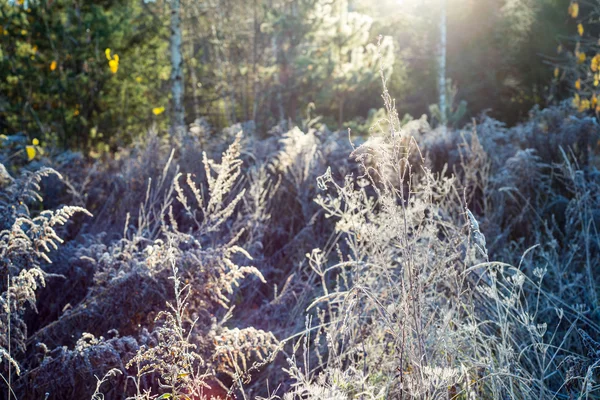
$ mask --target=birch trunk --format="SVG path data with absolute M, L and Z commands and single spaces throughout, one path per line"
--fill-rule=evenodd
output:
M 173 109 L 172 110 L 172 122 L 171 133 L 172 135 L 180 133 L 182 134 L 185 130 L 184 113 L 183 100 L 184 94 L 182 44 L 182 37 L 180 11 L 180 0 L 171 0 L 171 36 L 170 40 L 171 60 L 172 71 L 171 76 Z
M 253 87 L 253 91 L 252 95 L 253 99 L 252 115 L 252 119 L 256 124 L 257 122 L 258 98 L 259 94 L 258 88 L 259 80 L 257 73 L 258 54 L 258 33 L 260 28 L 258 23 L 257 14 L 257 0 L 254 0 L 253 15 L 253 48 L 252 59 L 253 67 L 252 71 Z
M 439 25 L 440 33 L 439 55 L 438 64 L 438 80 L 439 102 L 439 108 L 441 116 L 441 124 L 446 126 L 447 120 L 447 106 L 446 83 L 446 59 L 447 37 L 447 15 L 446 17 L 447 0 L 441 0 L 440 15 L 440 27 Z

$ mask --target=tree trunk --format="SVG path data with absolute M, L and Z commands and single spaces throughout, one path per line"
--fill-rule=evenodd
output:
M 447 18 L 446 16 L 447 0 L 441 0 L 440 15 L 440 41 L 439 48 L 438 71 L 439 108 L 441 116 L 441 124 L 446 126 L 447 120 L 446 78 L 446 59 L 447 37 Z
M 253 87 L 253 91 L 252 96 L 253 100 L 252 115 L 252 119 L 256 124 L 257 122 L 258 98 L 259 94 L 258 88 L 259 80 L 257 72 L 258 54 L 258 33 L 260 29 L 258 22 L 257 13 L 257 0 L 254 0 L 253 15 L 253 48 L 252 59 L 253 67 L 252 71 Z
M 282 91 L 283 83 L 283 66 L 280 59 L 280 52 L 277 35 L 274 35 L 271 40 L 272 51 L 274 58 L 274 62 L 278 68 L 278 73 L 277 82 L 275 86 L 276 94 L 277 107 L 279 116 L 279 122 L 284 121 L 285 117 L 284 112 Z
M 182 45 L 182 37 L 180 11 L 180 0 L 171 0 L 171 37 L 170 41 L 172 74 L 171 72 L 172 98 L 172 118 L 171 135 L 182 133 L 185 131 L 184 112 L 183 100 L 184 96 L 183 68 Z

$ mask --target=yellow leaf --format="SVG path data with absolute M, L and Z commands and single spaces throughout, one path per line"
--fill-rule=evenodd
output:
M 105 55 L 107 59 L 107 60 L 111 60 L 112 59 L 111 55 L 111 51 L 110 48 L 106 48 L 105 51 Z
M 51 71 L 54 71 L 57 67 L 57 62 L 54 60 L 53 60 L 50 65 L 50 67 L 49 67 Z
M 581 81 L 579 78 L 575 83 L 575 88 L 578 90 L 582 89 L 581 88 Z
M 577 18 L 579 14 L 579 4 L 576 2 L 572 2 L 569 7 L 568 11 L 569 15 L 573 18 Z
M 584 30 L 584 28 L 582 24 L 580 22 L 577 26 L 577 30 L 579 35 L 582 36 L 583 36 Z
M 559 53 L 559 55 L 562 51 L 563 50 L 562 45 L 559 45 L 557 48 L 557 53 Z
M 75 115 L 73 116 L 78 116 L 80 113 L 81 112 L 77 109 L 75 109 L 73 114 Z
M 585 62 L 586 58 L 586 54 L 584 53 L 580 53 L 578 54 L 578 58 L 577 62 L 580 64 L 583 64 L 581 63 Z
M 594 94 L 591 100 L 591 108 L 595 108 L 598 104 L 598 101 L 597 96 L 598 95 Z
M 591 61 L 590 68 L 592 71 L 593 72 L 597 72 L 600 66 L 600 54 L 596 54 L 592 59 Z
M 32 141 L 32 144 L 35 146 L 39 145 L 39 140 L 36 138 L 35 137 Z
M 559 74 L 560 71 L 558 67 L 557 66 L 554 70 L 554 77 L 557 78 L 558 78 Z
M 156 107 L 152 109 L 152 113 L 155 115 L 159 115 L 163 113 L 165 110 L 165 108 L 163 107 Z
M 29 161 L 33 160 L 35 158 L 36 152 L 35 147 L 33 146 L 28 146 L 30 145 L 26 146 L 26 153 Z
M 110 60 L 109 63 L 109 67 L 112 73 L 115 74 L 118 70 L 119 64 L 119 60 L 117 55 L 115 55 L 114 59 Z
M 574 108 L 578 108 L 580 105 L 580 98 L 578 94 L 575 94 L 574 98 L 573 96 L 572 104 Z

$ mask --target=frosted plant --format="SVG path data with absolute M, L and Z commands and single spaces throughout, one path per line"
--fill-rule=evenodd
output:
M 214 339 L 215 343 L 215 349 L 212 358 L 213 363 L 216 367 L 217 372 L 222 372 L 230 376 L 241 386 L 241 382 L 250 382 L 250 372 L 254 371 L 272 361 L 271 357 L 279 351 L 279 343 L 272 333 L 253 328 L 237 329 L 239 328 L 230 329 L 225 327 L 216 334 Z
M 28 306 L 36 312 L 36 291 L 39 286 L 44 286 L 47 278 L 52 275 L 42 269 L 42 263 L 51 264 L 48 254 L 63 242 L 56 231 L 59 226 L 63 225 L 75 214 L 80 212 L 92 216 L 85 208 L 67 206 L 55 211 L 46 210 L 32 217 L 28 205 L 40 202 L 42 198 L 39 193 L 41 180 L 51 175 L 61 176 L 55 170 L 44 168 L 36 172 L 26 172 L 18 179 L 7 179 L 8 185 L 0 194 L 0 223 L 4 229 L 0 231 L 0 274 L 4 278 L 0 284 L 0 304 L 2 311 L 0 315 L 0 349 L 3 359 L 7 360 L 6 369 L 3 367 L 0 374 L 11 388 L 11 374 L 13 367 L 18 375 L 20 370 L 14 356 L 15 352 L 21 354 L 26 352 L 27 326 L 23 318 L 24 311 Z M 5 371 L 8 376 L 4 378 Z
M 190 294 L 189 285 L 182 284 L 178 275 L 178 270 L 173 259 L 171 261 L 173 286 L 175 291 L 175 300 L 173 304 L 167 303 L 168 311 L 159 312 L 157 320 L 161 322 L 156 331 L 158 342 L 156 346 L 149 348 L 142 347 L 134 357 L 127 363 L 127 368 L 137 366 L 137 379 L 136 386 L 138 390 L 136 398 L 143 398 L 140 389 L 140 381 L 143 376 L 149 374 L 156 374 L 159 378 L 159 385 L 164 393 L 168 394 L 170 398 L 177 399 L 189 395 L 198 395 L 201 388 L 203 375 L 199 371 L 204 365 L 204 360 L 195 350 L 197 346 L 190 342 L 190 337 L 195 321 L 193 321 L 189 329 L 184 328 L 186 303 Z
M 205 199 L 189 173 L 186 178 L 186 182 L 193 195 L 193 199 L 200 212 L 199 216 L 193 208 L 179 183 L 180 174 L 175 176 L 174 183 L 178 202 L 183 206 L 187 213 L 194 221 L 198 230 L 202 232 L 215 232 L 232 215 L 235 208 L 244 196 L 245 190 L 240 191 L 232 200 L 226 201 L 241 173 L 240 167 L 242 162 L 239 158 L 242 133 L 240 130 L 232 144 L 223 154 L 220 164 L 208 159 L 206 153 L 203 153 L 203 160 L 206 176 L 208 189 L 207 198 Z M 213 171 L 217 173 L 215 178 L 213 175 Z

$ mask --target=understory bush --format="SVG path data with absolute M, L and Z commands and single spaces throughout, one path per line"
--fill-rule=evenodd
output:
M 0 156 L 0 277 L 0 367 L 2 394 L 6 399 L 149 399 L 256 398 L 260 399 L 541 398 L 599 398 L 600 335 L 597 268 L 600 263 L 600 183 L 597 121 L 574 112 L 567 104 L 531 111 L 529 121 L 511 128 L 485 115 L 462 129 L 430 128 L 426 118 L 401 123 L 389 93 L 384 89 L 385 117 L 376 121 L 368 138 L 355 137 L 352 132 L 330 132 L 325 128 L 276 126 L 261 140 L 252 123 L 234 125 L 217 134 L 199 120 L 184 137 L 165 137 L 155 132 L 110 156 L 92 163 L 76 153 L 46 154 L 32 164 L 18 165 L 7 147 Z

